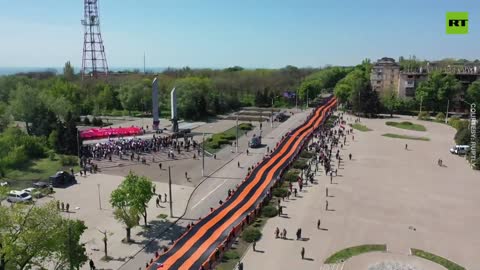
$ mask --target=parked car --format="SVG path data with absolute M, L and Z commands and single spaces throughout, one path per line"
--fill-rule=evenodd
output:
M 27 193 L 31 196 L 33 197 L 31 198 L 42 198 L 43 196 L 43 194 L 37 189 L 32 187 L 30 188 L 24 189 L 23 191 Z
M 0 182 L 0 186 L 3 187 L 4 186 L 8 186 L 9 184 L 9 183 L 5 181 L 6 182 Z
M 60 171 L 55 174 L 55 175 L 50 177 L 50 181 L 52 186 L 54 187 L 58 187 L 67 186 L 76 183 L 76 181 L 75 177 L 67 172 L 63 171 Z
M 467 153 L 470 147 L 469 145 L 457 145 L 450 149 L 450 152 L 453 154 L 459 155 L 463 155 Z
M 22 191 L 10 191 L 7 198 L 7 201 L 12 203 L 23 202 L 27 202 L 32 201 L 32 196 L 27 193 L 28 192 Z
M 50 186 L 50 184 L 46 182 L 35 182 L 37 183 L 33 183 L 33 187 L 39 189 L 49 188 Z

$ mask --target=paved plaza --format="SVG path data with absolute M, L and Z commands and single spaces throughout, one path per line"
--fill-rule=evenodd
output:
M 374 130 L 369 132 L 355 131 L 354 142 L 349 135 L 346 147 L 341 152 L 344 162 L 331 185 L 328 177 L 320 173 L 316 176 L 320 184 L 308 187 L 301 193 L 302 197 L 285 202 L 287 217 L 276 217 L 269 220 L 263 230 L 263 237 L 257 244 L 257 249 L 264 252 L 253 252 L 250 248 L 243 260 L 245 269 L 283 270 L 294 269 L 331 269 L 323 265 L 323 261 L 335 252 L 348 247 L 365 244 L 386 244 L 388 253 L 375 253 L 359 256 L 338 267 L 347 270 L 368 270 L 368 265 L 381 261 L 394 259 L 411 263 L 425 270 L 444 269 L 439 266 L 409 256 L 409 248 L 419 248 L 447 258 L 469 269 L 479 269 L 478 253 L 480 246 L 478 231 L 480 224 L 480 214 L 477 209 L 480 204 L 480 172 L 471 170 L 464 159 L 448 152 L 453 143 L 454 129 L 443 124 L 420 121 L 408 118 L 393 119 L 397 121 L 406 120 L 425 125 L 427 132 L 409 131 L 386 126 L 383 119 L 361 119 L 362 123 Z M 275 227 L 285 228 L 292 239 L 297 228 L 302 228 L 302 234 L 308 241 L 274 239 Z M 429 142 L 387 138 L 380 135 L 388 132 L 429 137 Z M 305 247 L 307 260 L 302 260 L 300 254 L 301 247 Z M 325 211 L 325 200 L 329 200 L 330 211 Z M 439 167 L 436 161 L 443 158 L 444 167 Z M 321 219 L 321 231 L 316 228 L 317 219 Z M 325 187 L 329 188 L 330 197 L 326 198 Z M 353 156 L 352 160 L 347 160 L 350 152 Z M 403 149 L 407 142 L 409 150 Z

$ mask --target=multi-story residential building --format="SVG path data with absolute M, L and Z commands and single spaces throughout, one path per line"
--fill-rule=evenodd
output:
M 370 78 L 372 89 L 380 93 L 383 93 L 388 90 L 392 90 L 396 91 L 398 87 L 399 76 L 400 72 L 400 67 L 393 58 L 383 57 L 377 61 L 374 65 L 372 69 Z
M 464 91 L 467 89 L 469 84 L 478 79 L 480 79 L 480 67 L 468 65 L 462 66 L 440 66 L 435 63 L 429 63 L 425 66 L 417 69 L 409 69 L 400 71 L 400 67 L 393 58 L 383 57 L 375 63 L 372 69 L 370 77 L 372 89 L 380 93 L 380 94 L 390 89 L 396 91 L 398 97 L 403 98 L 411 98 L 415 97 L 415 92 L 420 83 L 428 78 L 428 74 L 431 72 L 440 72 L 446 74 L 453 74 L 462 84 L 462 91 L 457 96 L 461 99 Z

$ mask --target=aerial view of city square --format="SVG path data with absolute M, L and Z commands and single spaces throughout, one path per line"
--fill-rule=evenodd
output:
M 150 0 L 128 1 L 100 0 L 0 0 L 0 259 L 0 270 L 480 270 L 480 128 L 478 124 L 480 100 L 480 1 L 467 0 L 411 0 L 393 1 L 367 0 L 248 0 L 238 1 Z

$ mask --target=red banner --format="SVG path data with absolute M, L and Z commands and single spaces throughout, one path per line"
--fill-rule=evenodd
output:
M 142 134 L 142 132 L 141 128 L 131 126 L 133 127 L 117 128 L 94 128 L 86 130 L 80 132 L 80 137 L 83 139 L 97 139 L 106 138 L 114 136 L 133 136 Z

